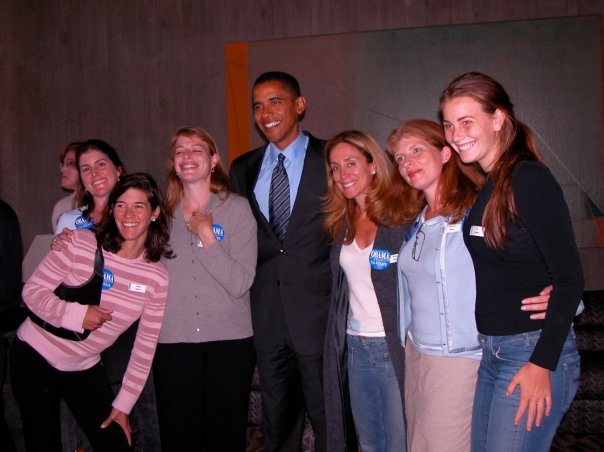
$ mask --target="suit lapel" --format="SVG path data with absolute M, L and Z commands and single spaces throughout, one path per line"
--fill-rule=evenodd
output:
M 297 227 L 305 222 L 304 219 L 316 209 L 316 199 L 326 194 L 326 178 L 322 150 L 313 146 L 313 137 L 310 138 L 304 162 L 303 170 L 294 205 L 292 211 L 285 240 L 287 241 L 289 231 L 295 231 Z
M 245 189 L 248 194 L 250 199 L 254 199 L 255 206 L 257 207 L 258 205 L 255 199 L 254 192 L 254 188 L 260 171 L 261 165 L 266 148 L 264 150 L 260 150 L 253 161 L 250 164 L 245 174 Z
M 263 229 L 266 235 L 271 235 L 277 240 L 278 240 L 268 221 L 261 211 L 255 195 L 254 190 L 259 174 L 264 156 L 268 146 L 263 146 L 265 147 L 260 149 L 252 162 L 251 161 L 245 176 L 245 187 L 254 215 L 256 216 L 259 227 Z

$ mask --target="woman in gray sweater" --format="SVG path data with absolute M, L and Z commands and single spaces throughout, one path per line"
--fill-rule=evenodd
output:
M 177 131 L 171 142 L 168 166 L 167 205 L 172 217 L 171 242 L 176 258 L 166 262 L 171 279 L 166 310 L 154 363 L 154 373 L 162 447 L 164 451 L 183 450 L 244 450 L 249 392 L 255 361 L 252 339 L 249 290 L 255 275 L 257 252 L 256 224 L 247 200 L 230 192 L 228 178 L 222 166 L 215 142 L 205 130 L 197 127 L 183 127 Z

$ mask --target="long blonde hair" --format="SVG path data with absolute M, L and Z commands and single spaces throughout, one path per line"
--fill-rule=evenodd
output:
M 323 210 L 326 214 L 324 228 L 334 242 L 344 237 L 344 243 L 350 244 L 356 235 L 354 220 L 359 215 L 360 211 L 356 202 L 344 196 L 331 177 L 330 156 L 334 147 L 342 142 L 353 146 L 363 154 L 367 162 L 375 164 L 375 172 L 366 199 L 366 213 L 369 219 L 377 225 L 389 227 L 393 227 L 410 221 L 405 215 L 399 201 L 400 192 L 402 188 L 401 178 L 397 174 L 396 167 L 390 157 L 377 143 L 371 136 L 363 132 L 355 130 L 348 130 L 340 133 L 327 142 L 324 151 L 326 169 L 328 176 L 328 192 L 325 198 Z

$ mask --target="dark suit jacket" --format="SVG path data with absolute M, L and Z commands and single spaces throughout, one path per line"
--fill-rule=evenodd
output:
M 331 278 L 329 263 L 329 240 L 322 230 L 324 216 L 321 211 L 322 197 L 327 193 L 327 180 L 323 154 L 324 142 L 308 134 L 309 140 L 299 187 L 283 245 L 276 237 L 269 223 L 260 210 L 254 194 L 254 188 L 267 146 L 262 146 L 239 157 L 232 162 L 230 173 L 231 183 L 234 191 L 248 198 L 253 213 L 258 223 L 258 259 L 255 279 L 251 289 L 251 306 L 255 348 L 260 351 L 274 351 L 278 345 L 280 337 L 288 337 L 295 351 L 301 354 L 322 354 L 330 298 Z
M 334 280 L 333 284 L 331 305 L 325 343 L 324 364 L 324 386 L 326 413 L 328 432 L 328 450 L 332 452 L 357 451 L 357 440 L 352 417 L 348 389 L 346 334 L 349 305 L 349 289 L 345 274 L 339 263 L 339 259 L 342 246 L 341 240 L 331 249 L 331 266 Z M 371 278 L 378 301 L 386 337 L 386 341 L 402 398 L 404 397 L 404 350 L 399 339 L 397 289 L 397 263 L 391 263 L 385 270 L 371 269 Z M 405 237 L 412 225 L 403 225 L 395 228 L 379 227 L 374 242 L 374 248 L 387 249 L 392 254 L 397 255 Z

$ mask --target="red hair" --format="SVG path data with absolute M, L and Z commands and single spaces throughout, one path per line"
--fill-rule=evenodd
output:
M 437 198 L 440 204 L 439 214 L 452 217 L 455 222 L 461 220 L 468 208 L 472 206 L 485 181 L 485 177 L 478 164 L 464 165 L 456 153 L 452 152 L 451 157 L 444 165 L 438 181 Z M 447 145 L 442 126 L 432 121 L 420 119 L 413 119 L 402 123 L 390 133 L 387 139 L 387 148 L 393 156 L 396 147 L 404 136 L 412 136 L 421 140 L 440 151 Z M 422 191 L 412 187 L 400 177 L 404 184 L 402 203 L 415 219 L 427 203 Z

